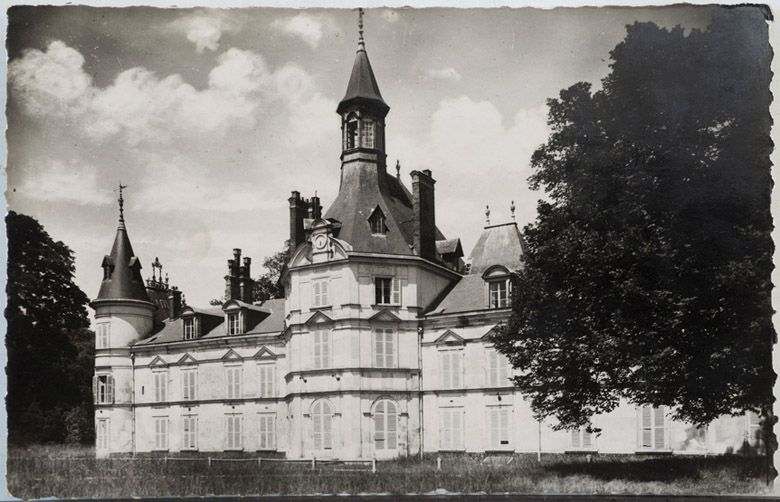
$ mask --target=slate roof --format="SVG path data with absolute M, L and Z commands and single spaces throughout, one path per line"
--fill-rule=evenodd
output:
M 427 315 L 442 314 L 480 310 L 488 308 L 487 287 L 482 275 L 490 266 L 501 265 L 512 271 L 520 271 L 523 266 L 522 258 L 525 247 L 521 234 L 515 223 L 486 226 L 470 254 L 471 265 L 468 275 L 464 276 L 454 287 L 443 295 L 443 299 L 428 309 Z
M 244 334 L 280 334 L 284 328 L 284 299 L 273 299 L 266 301 L 259 305 L 254 305 L 255 310 L 264 312 L 268 315 Z M 171 320 L 166 320 L 162 328 L 156 333 L 150 337 L 140 341 L 134 344 L 140 346 L 183 341 L 183 318 L 178 318 Z M 208 332 L 202 335 L 197 340 L 227 337 L 224 319 Z M 202 314 L 224 316 L 223 312 L 218 309 L 192 309 Z
M 338 238 L 349 243 L 354 251 L 409 255 L 413 255 L 414 233 L 414 216 L 411 195 L 408 190 L 399 179 L 375 168 L 345 170 L 338 195 L 325 214 L 325 218 L 334 218 L 342 223 Z M 386 218 L 387 233 L 383 235 L 372 234 L 368 218 L 378 205 Z M 443 240 L 445 236 L 436 228 L 436 240 Z
M 97 300 L 118 299 L 129 299 L 150 302 L 141 273 L 141 264 L 139 258 L 135 256 L 133 249 L 128 236 L 124 221 L 120 221 L 116 236 L 110 254 L 104 257 L 102 265 L 111 269 L 107 278 L 102 281 L 98 295 Z
M 389 107 L 384 101 L 382 97 L 367 54 L 364 45 L 361 43 L 358 48 L 345 95 L 341 102 L 338 104 L 337 112 L 341 114 L 345 109 L 354 104 L 362 103 L 371 105 L 381 110 L 383 116 L 389 111 Z

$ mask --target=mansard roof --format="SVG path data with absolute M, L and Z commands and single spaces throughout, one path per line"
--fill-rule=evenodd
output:
M 340 221 L 342 225 L 337 237 L 351 245 L 354 251 L 409 255 L 414 255 L 413 247 L 414 241 L 414 216 L 411 194 L 399 179 L 381 170 L 370 169 L 346 170 L 338 195 L 324 216 Z M 385 216 L 385 223 L 388 230 L 386 234 L 378 235 L 372 233 L 368 218 L 378 205 Z M 443 240 L 445 236 L 436 228 L 436 240 Z
M 501 265 L 512 271 L 520 271 L 523 267 L 523 259 L 525 244 L 516 223 L 510 223 L 488 226 L 482 232 L 469 256 L 470 264 L 469 275 L 480 275 L 493 265 Z
M 129 299 L 150 302 L 141 273 L 141 262 L 135 255 L 122 219 L 119 226 L 110 254 L 105 256 L 102 263 L 104 270 L 104 279 L 101 284 L 97 299 L 101 300 L 116 299 Z

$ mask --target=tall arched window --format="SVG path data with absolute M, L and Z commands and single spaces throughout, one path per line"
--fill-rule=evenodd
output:
M 314 444 L 314 450 L 327 450 L 332 449 L 332 421 L 333 411 L 331 406 L 328 401 L 321 400 L 316 402 L 312 409 L 312 413 Z
M 362 131 L 361 145 L 359 146 L 366 148 L 374 148 L 374 122 L 370 120 L 363 120 L 361 126 Z
M 376 450 L 395 450 L 397 447 L 397 422 L 398 416 L 396 404 L 392 401 L 384 398 L 376 403 L 373 416 L 374 424 L 374 438 Z

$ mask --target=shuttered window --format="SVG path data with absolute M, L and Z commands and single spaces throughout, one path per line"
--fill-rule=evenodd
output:
M 656 407 L 645 406 L 640 408 L 640 436 L 640 447 L 643 449 L 650 449 L 661 450 L 665 449 L 665 406 Z
M 154 417 L 155 430 L 154 441 L 154 450 L 168 450 L 168 416 L 165 417 Z
M 506 357 L 495 349 L 488 349 L 488 386 L 493 387 L 500 387 L 512 385 L 509 379 L 509 364 Z
M 259 389 L 260 397 L 274 397 L 275 364 L 263 364 L 259 366 Z
M 227 399 L 237 399 L 241 398 L 242 392 L 241 387 L 242 381 L 242 367 L 238 366 L 226 367 L 227 383 Z
M 489 446 L 493 449 L 507 449 L 510 444 L 510 420 L 511 408 L 508 406 L 493 406 L 488 408 Z
M 197 450 L 197 416 L 189 415 L 182 418 L 182 449 L 187 450 Z
M 196 338 L 195 333 L 195 322 L 194 318 L 188 318 L 183 321 L 184 336 L 184 340 L 190 340 Z
M 586 426 L 578 428 L 571 431 L 571 448 L 574 449 L 590 450 L 594 449 L 594 440 L 593 433 L 588 431 Z
M 97 324 L 96 329 L 96 348 L 101 349 L 109 348 L 110 344 L 110 323 L 103 323 Z
M 329 402 L 325 401 L 319 401 L 313 405 L 312 411 L 313 431 L 314 447 L 315 450 L 328 450 L 332 449 L 332 408 Z
M 275 414 L 260 414 L 259 419 L 260 432 L 259 443 L 259 448 L 262 450 L 273 450 L 276 448 L 275 443 Z
M 453 389 L 462 387 L 462 366 L 463 350 L 443 350 L 439 352 L 440 366 L 440 386 L 445 389 Z
M 328 290 L 329 283 L 329 279 L 319 279 L 312 282 L 313 294 L 312 305 L 315 307 L 320 307 L 329 305 Z
M 110 424 L 109 419 L 100 419 L 97 421 L 96 434 L 96 447 L 98 450 L 105 451 L 109 450 L 109 444 Z
M 242 449 L 242 416 L 238 414 L 230 414 L 225 417 L 226 440 L 225 442 L 227 450 L 238 450 Z
M 374 444 L 376 450 L 393 450 L 397 449 L 398 438 L 397 433 L 398 428 L 397 424 L 398 420 L 397 405 L 392 401 L 385 399 L 377 402 L 375 406 L 373 417 L 374 425 Z
M 195 400 L 197 397 L 196 389 L 197 375 L 197 371 L 194 369 L 187 369 L 182 371 L 182 400 L 189 401 Z
M 322 328 L 313 329 L 314 344 L 313 342 L 314 359 L 314 369 L 323 369 L 331 367 L 331 351 L 330 347 L 331 343 L 331 333 L 330 329 Z
M 401 301 L 400 282 L 398 278 L 383 277 L 375 278 L 375 303 L 378 305 L 387 304 L 396 305 L 400 305 Z
M 394 367 L 395 353 L 395 346 L 394 342 L 395 334 L 393 329 L 377 328 L 374 332 L 374 366 L 380 368 L 389 368 Z
M 240 317 L 238 312 L 228 314 L 227 318 L 228 324 L 228 335 L 236 335 L 240 334 Z
M 110 404 L 114 403 L 115 396 L 114 395 L 114 380 L 112 375 L 96 375 L 93 379 L 93 390 L 94 402 L 97 404 Z
M 464 415 L 463 408 L 440 408 L 439 412 L 440 416 L 440 449 L 446 451 L 460 451 L 465 449 L 464 444 L 463 428 L 464 422 Z

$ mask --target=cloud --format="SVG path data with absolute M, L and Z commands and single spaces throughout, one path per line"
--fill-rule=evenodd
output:
M 26 178 L 20 189 L 22 195 L 34 200 L 53 202 L 64 202 L 82 205 L 99 205 L 108 204 L 113 200 L 110 194 L 98 188 L 98 170 L 95 166 L 88 164 L 80 164 L 75 162 L 65 163 L 58 160 L 51 160 L 48 165 Z
M 219 55 L 217 65 L 209 71 L 207 88 L 198 90 L 176 74 L 162 77 L 142 67 L 135 67 L 119 73 L 112 84 L 104 88 L 95 87 L 83 69 L 84 57 L 61 42 L 52 42 L 46 52 L 29 51 L 9 65 L 9 76 L 13 92 L 25 110 L 33 116 L 47 120 L 53 115 L 65 118 L 69 126 L 79 128 L 87 138 L 97 141 L 119 138 L 132 147 L 142 144 L 172 145 L 182 138 L 200 137 L 201 141 L 217 142 L 231 130 L 256 130 L 261 114 L 272 107 L 289 111 L 282 116 L 298 120 L 336 105 L 319 94 L 311 74 L 294 65 L 286 65 L 271 71 L 261 55 L 250 51 L 232 48 Z M 315 131 L 314 137 L 325 132 Z
M 426 72 L 426 80 L 428 79 L 450 81 L 458 81 L 462 79 L 461 74 L 452 67 L 445 67 L 447 68 L 435 69 L 431 69 Z
M 226 13 L 218 11 L 199 11 L 170 23 L 173 29 L 184 33 L 189 41 L 195 44 L 197 53 L 201 53 L 206 49 L 212 51 L 216 51 L 219 46 L 219 40 L 224 32 L 233 32 L 238 30 L 238 23 L 228 17 Z
M 386 9 L 382 11 L 381 16 L 383 19 L 389 23 L 396 23 L 400 19 L 400 15 L 397 11 L 390 9 Z
M 331 19 L 324 16 L 316 16 L 305 12 L 301 12 L 295 16 L 276 20 L 272 23 L 271 27 L 289 36 L 298 37 L 312 48 L 317 48 L 327 29 L 333 28 L 333 23 Z

